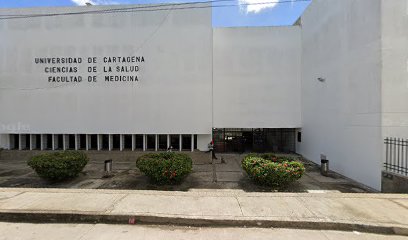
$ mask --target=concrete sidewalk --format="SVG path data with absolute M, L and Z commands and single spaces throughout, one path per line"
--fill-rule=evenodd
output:
M 116 223 L 139 223 L 169 224 L 195 226 L 272 227 L 283 228 L 294 228 L 328 230 L 357 230 L 355 231 L 408 235 L 408 195 L 372 194 L 316 193 L 250 193 L 234 190 L 204 190 L 188 192 L 106 190 L 48 189 L 0 188 L 0 221 L 37 222 L 63 222 Z

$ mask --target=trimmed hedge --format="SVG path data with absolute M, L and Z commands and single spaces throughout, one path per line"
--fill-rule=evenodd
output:
M 244 158 L 242 162 L 242 166 L 252 180 L 259 185 L 275 187 L 284 187 L 293 182 L 301 178 L 301 177 L 305 171 L 305 167 L 302 163 L 297 161 L 293 158 L 285 156 L 279 156 L 272 154 L 249 154 Z
M 161 153 L 151 153 L 145 154 L 141 156 L 137 159 L 136 164 L 137 168 L 147 176 L 154 182 L 159 185 L 166 184 L 175 184 L 181 182 L 192 170 L 192 161 L 191 157 L 186 154 L 181 153 L 167 152 Z
M 53 181 L 59 181 L 67 179 L 76 177 L 83 169 L 85 167 L 89 160 L 88 156 L 85 153 L 77 151 L 61 151 L 63 152 L 48 153 L 37 155 L 33 157 L 28 161 L 28 165 L 41 177 Z

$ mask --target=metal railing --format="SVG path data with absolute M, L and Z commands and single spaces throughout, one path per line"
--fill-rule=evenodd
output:
M 408 139 L 396 138 L 388 138 L 388 137 L 384 139 L 386 157 L 384 165 L 384 170 L 386 171 L 408 176 Z

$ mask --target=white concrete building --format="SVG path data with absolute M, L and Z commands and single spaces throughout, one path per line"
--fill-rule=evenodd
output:
M 326 0 L 317 0 L 312 2 L 301 18 L 302 38 L 302 91 L 302 142 L 298 144 L 297 151 L 306 158 L 317 161 L 320 154 L 325 154 L 330 161 L 332 169 L 376 189 L 381 189 L 381 170 L 385 155 L 383 143 L 385 137 L 397 137 L 408 138 L 408 0 L 344 0 L 340 1 Z M 324 81 L 317 81 L 320 77 Z
M 0 15 L 20 15 L 0 19 L 0 147 L 8 149 L 166 150 L 170 145 L 179 150 L 207 150 L 207 145 L 213 137 L 218 151 L 234 152 L 251 151 L 293 151 L 319 164 L 322 153 L 328 158 L 333 170 L 376 189 L 381 188 L 381 172 L 384 155 L 383 139 L 387 137 L 408 137 L 408 0 L 314 0 L 294 26 L 278 27 L 212 28 L 210 7 L 183 10 L 172 7 L 161 11 L 103 12 L 113 7 L 106 6 L 18 9 L 0 9 Z M 100 11 L 86 14 L 66 14 L 86 11 Z M 37 16 L 54 12 L 57 16 Z M 124 9 L 130 6 L 119 6 Z

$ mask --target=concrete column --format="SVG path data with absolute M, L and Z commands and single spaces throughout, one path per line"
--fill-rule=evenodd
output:
M 156 133 L 155 138 L 155 151 L 158 151 L 158 136 Z
M 23 141 L 22 137 L 23 139 L 23 134 L 19 134 L 19 143 L 17 144 L 19 144 L 18 148 L 19 150 L 23 150 L 23 143 L 22 139 Z
M 85 134 L 85 150 L 88 151 L 89 150 L 88 143 L 89 145 L 88 134 Z
M 146 142 L 146 134 L 143 134 L 143 151 L 146 151 L 146 147 L 147 143 Z
M 97 134 L 97 150 L 100 151 L 102 147 L 102 135 L 101 134 Z
M 45 144 L 44 143 L 45 141 L 44 134 L 40 134 L 40 142 L 41 140 L 40 145 L 40 150 L 44 150 Z
M 63 134 L 63 150 L 67 150 L 67 145 L 68 143 L 67 138 L 68 138 L 67 134 Z
M 179 134 L 179 151 L 182 151 L 182 134 Z
M 80 142 L 79 134 L 75 134 L 74 136 L 75 142 L 75 150 L 79 150 Z
M 191 134 L 191 152 L 194 152 L 194 145 L 195 147 L 194 138 L 194 134 Z
M 30 134 L 30 150 L 33 150 L 34 143 L 34 139 L 33 134 Z
M 109 141 L 109 151 L 112 151 L 113 147 L 113 135 L 111 134 L 107 135 L 110 137 L 108 137 Z
M 132 151 L 135 151 L 136 147 L 136 135 L 134 134 L 132 134 Z
M 167 150 L 170 146 L 170 136 L 171 135 L 167 134 Z
M 56 139 L 55 134 L 52 134 L 52 150 L 55 150 L 56 148 Z
M 120 151 L 123 151 L 124 147 L 124 135 L 122 134 L 120 134 Z

